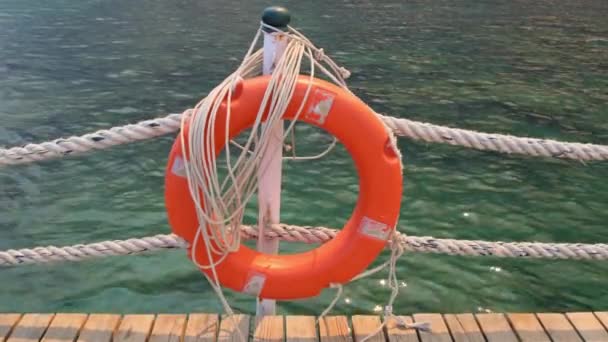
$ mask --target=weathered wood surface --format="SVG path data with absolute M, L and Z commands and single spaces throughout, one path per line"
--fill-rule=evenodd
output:
M 360 341 L 366 338 L 370 342 L 500 342 L 506 341 L 571 342 L 608 341 L 608 312 L 575 312 L 571 313 L 517 313 L 449 314 L 425 313 L 388 318 L 385 323 L 381 317 L 372 315 L 340 316 L 328 316 L 319 320 L 312 316 L 276 316 L 254 317 L 246 315 L 224 316 L 203 313 L 181 314 L 149 314 L 137 315 L 56 313 L 35 314 L 0 313 L 0 342 L 217 342 L 246 341 L 265 342 L 335 342 Z M 431 331 L 419 331 L 406 325 L 419 322 L 431 323 Z

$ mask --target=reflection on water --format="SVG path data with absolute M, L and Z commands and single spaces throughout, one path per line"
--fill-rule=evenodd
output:
M 293 24 L 353 72 L 350 82 L 353 91 L 380 112 L 442 124 L 479 130 L 608 144 L 608 122 L 605 117 L 608 100 L 608 2 L 603 0 L 575 1 L 464 0 L 348 1 L 287 2 L 295 17 Z M 191 106 L 236 66 L 253 35 L 266 1 L 135 0 L 131 1 L 5 0 L 0 5 L 0 145 L 10 146 L 81 133 L 150 118 Z M 410 234 L 472 239 L 606 242 L 608 186 L 604 181 L 607 165 L 515 157 L 401 140 L 405 166 L 405 185 L 400 230 Z M 163 203 L 163 169 L 173 137 L 169 136 L 76 158 L 0 169 L 0 249 L 122 238 L 168 232 Z M 604 309 L 608 306 L 607 269 L 603 263 L 462 258 L 412 254 L 401 259 L 398 274 L 404 285 L 395 312 Z M 1 271 L 0 306 L 7 311 L 214 311 L 222 309 L 198 271 L 186 260 L 182 251 L 154 255 L 106 259 L 82 263 L 25 267 Z M 323 160 L 312 163 L 286 162 L 281 220 L 296 224 L 340 227 L 351 211 L 357 196 L 357 178 L 345 150 L 339 149 Z M 390 292 L 378 276 L 349 285 L 335 313 L 370 313 L 383 306 Z M 332 299 L 329 290 L 319 298 L 280 304 L 282 312 L 313 314 Z M 254 308 L 252 298 L 230 292 L 228 296 L 238 309 L 250 312 Z M 303 153 L 315 149 L 315 135 L 299 134 L 298 150 Z M 285 244 L 291 252 L 301 247 Z

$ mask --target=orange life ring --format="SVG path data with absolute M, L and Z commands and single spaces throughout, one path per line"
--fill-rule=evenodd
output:
M 384 248 L 397 223 L 402 193 L 402 175 L 401 162 L 391 143 L 391 138 L 380 120 L 367 105 L 354 96 L 334 85 L 314 78 L 307 102 L 298 119 L 324 129 L 336 137 L 345 147 L 352 157 L 359 176 L 359 197 L 352 215 L 343 228 L 335 238 L 313 250 L 297 254 L 285 255 L 269 255 L 258 252 L 243 245 L 235 252 L 228 255 L 216 268 L 219 280 L 222 285 L 237 291 L 254 294 L 262 298 L 283 299 L 305 298 L 315 296 L 332 283 L 345 283 L 368 267 Z M 198 226 L 198 222 L 184 173 L 181 141 L 178 136 L 171 150 L 166 171 L 165 186 L 165 197 L 168 219 L 174 233 L 192 243 Z M 268 82 L 268 75 L 240 82 L 231 101 L 231 114 L 229 132 L 231 138 L 252 126 Z M 291 102 L 284 115 L 285 119 L 292 119 L 300 106 L 310 82 L 310 77 L 300 76 Z M 218 155 L 225 144 L 226 104 L 224 103 L 218 113 L 215 136 Z M 198 264 L 210 264 L 204 244 L 198 243 L 196 254 Z M 186 129 L 180 134 L 188 134 Z M 202 270 L 210 275 L 210 270 Z

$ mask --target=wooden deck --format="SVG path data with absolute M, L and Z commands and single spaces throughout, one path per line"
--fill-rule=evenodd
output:
M 313 316 L 270 316 L 259 319 L 245 315 L 231 317 L 221 317 L 215 314 L 152 314 L 135 315 L 62 313 L 54 314 L 29 314 L 0 314 L 0 342 L 187 342 L 240 341 L 237 327 L 254 341 L 286 341 L 303 342 L 324 341 L 331 342 L 360 340 L 381 325 L 381 318 L 377 316 L 353 316 L 350 320 L 345 316 L 327 316 L 317 325 Z M 420 332 L 410 329 L 402 329 L 395 326 L 394 322 L 389 322 L 382 333 L 371 338 L 370 342 L 392 341 L 405 342 L 441 342 L 456 341 L 483 342 L 532 341 L 537 342 L 608 341 L 608 312 L 579 312 L 575 313 L 522 313 L 504 314 L 498 313 L 476 314 L 415 314 L 411 316 L 403 316 L 407 321 L 431 322 L 433 332 Z

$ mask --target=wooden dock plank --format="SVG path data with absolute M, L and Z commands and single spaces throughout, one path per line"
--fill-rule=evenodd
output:
M 484 342 L 486 341 L 477 322 L 472 314 L 445 314 L 444 319 L 448 327 L 455 342 Z
M 476 314 L 475 316 L 488 342 L 517 342 L 518 340 L 509 323 L 504 315 L 499 313 L 487 313 L 485 314 Z
M 565 315 L 556 313 L 538 313 L 536 315 L 539 320 L 550 337 L 554 342 L 581 342 L 582 340 L 572 325 L 568 320 Z
M 220 327 L 218 335 L 218 342 L 241 342 L 243 337 L 246 340 L 248 340 L 249 333 L 250 319 L 249 315 L 237 314 L 238 315 L 231 316 L 223 315 L 221 320 Z
M 316 320 L 314 316 L 287 316 L 285 319 L 286 334 L 285 332 L 287 342 L 314 342 L 318 341 L 318 338 L 316 326 Z
M 352 341 L 352 337 L 350 331 L 347 318 L 346 316 L 325 316 L 319 320 L 319 333 L 321 342 L 331 342 Z
M 356 315 L 351 317 L 352 323 L 352 328 L 355 341 L 360 341 L 369 336 L 370 336 L 366 341 L 373 342 L 384 342 L 385 340 L 384 329 L 377 330 L 382 324 L 379 316 L 363 315 Z
M 387 338 L 389 342 L 419 342 L 418 334 L 416 329 L 408 328 L 399 325 L 397 319 L 390 317 L 386 323 Z M 413 319 L 409 316 L 398 316 L 400 320 L 410 324 L 413 323 Z
M 31 313 L 23 315 L 23 316 L 14 328 L 7 340 L 7 342 L 38 342 L 46 331 L 54 316 L 54 314 L 41 314 Z
M 283 316 L 264 316 L 260 317 L 256 317 L 255 328 L 254 327 L 253 340 L 256 342 L 283 342 L 284 338 L 284 320 Z
M 14 327 L 22 316 L 22 314 L 12 314 L 0 314 L 0 342 L 4 342 L 8 337 L 13 330 Z
M 214 342 L 218 333 L 219 323 L 219 316 L 216 314 L 189 314 L 188 320 L 184 334 L 184 342 Z
M 507 314 L 507 317 L 516 333 L 519 337 L 522 342 L 551 342 L 547 334 L 535 315 L 531 313 L 516 313 L 512 314 Z
M 582 337 L 587 342 L 594 341 L 592 342 L 608 341 L 608 333 L 593 313 L 589 312 L 577 312 L 573 313 L 567 313 L 566 315 L 575 328 Z
M 598 319 L 603 325 L 607 330 L 608 328 L 608 312 L 596 312 L 594 313 Z M 1 332 L 0 335 L 1 337 Z
M 432 314 L 425 313 L 421 314 L 414 314 L 413 317 L 414 322 L 428 322 L 431 328 L 431 332 L 419 331 L 420 340 L 423 342 L 452 342 L 451 336 L 446 324 L 445 323 L 441 314 Z
M 111 342 L 112 336 L 120 321 L 121 317 L 120 315 L 112 314 L 91 314 L 89 316 L 80 332 L 77 342 Z
M 87 314 L 71 313 L 57 313 L 47 329 L 41 342 L 71 342 L 75 341 L 78 334 L 87 319 Z
M 149 337 L 149 342 L 181 342 L 185 329 L 187 316 L 184 314 L 159 314 L 156 319 Z
M 120 323 L 120 324 L 114 335 L 113 342 L 146 342 L 153 325 L 155 317 L 154 315 L 134 314 L 136 315 L 125 315 Z

